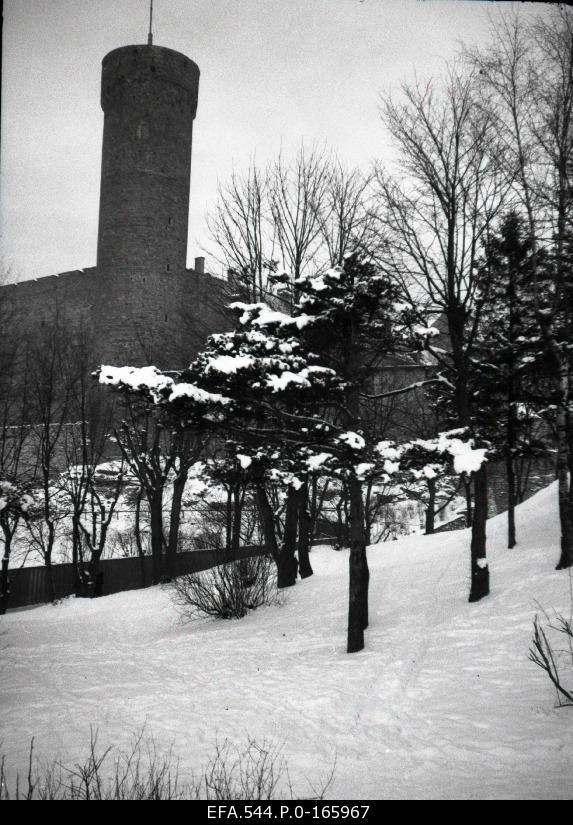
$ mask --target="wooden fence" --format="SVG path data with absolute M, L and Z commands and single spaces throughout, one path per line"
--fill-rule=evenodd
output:
M 142 559 L 135 557 L 100 560 L 100 570 L 102 574 L 102 595 L 109 595 L 118 592 L 141 588 L 151 583 L 152 573 L 152 556 L 146 556 Z M 51 601 L 45 566 L 37 566 L 11 571 L 11 589 L 8 607 L 12 609 Z M 232 554 L 214 550 L 200 550 L 178 553 L 175 562 L 175 574 L 179 575 L 206 570 L 228 561 L 260 555 L 264 552 L 263 548 L 256 546 L 242 547 L 238 552 Z M 56 594 L 59 599 L 76 593 L 76 582 L 73 563 L 57 564 L 52 567 Z

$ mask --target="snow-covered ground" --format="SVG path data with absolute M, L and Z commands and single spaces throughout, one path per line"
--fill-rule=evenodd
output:
M 555 709 L 555 696 L 547 677 L 527 659 L 533 617 L 540 608 L 570 613 L 571 574 L 553 570 L 558 557 L 557 490 L 553 484 L 518 508 L 519 546 L 505 550 L 505 516 L 499 516 L 488 522 L 492 595 L 478 604 L 468 605 L 469 539 L 467 531 L 406 538 L 371 548 L 371 623 L 364 652 L 346 655 L 347 554 L 320 547 L 311 553 L 315 576 L 290 589 L 283 605 L 261 609 L 239 621 L 196 620 L 181 625 L 166 591 L 157 588 L 120 594 L 93 601 L 68 599 L 61 604 L 11 612 L 0 620 L 0 736 L 9 765 L 24 771 L 31 736 L 40 757 L 59 756 L 67 765 L 85 756 L 92 725 L 99 730 L 100 743 L 125 746 L 144 723 L 159 745 L 173 745 L 183 775 L 202 766 L 212 753 L 215 740 L 243 743 L 247 735 L 281 745 L 297 791 L 306 793 L 305 776 L 317 786 L 337 761 L 329 798 L 573 798 L 573 708 Z

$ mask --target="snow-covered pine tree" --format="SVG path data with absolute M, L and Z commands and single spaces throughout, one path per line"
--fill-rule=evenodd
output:
M 372 461 L 374 439 L 364 426 L 363 413 L 363 393 L 367 380 L 387 356 L 404 346 L 405 340 L 400 324 L 402 311 L 398 286 L 371 263 L 355 254 L 346 258 L 343 265 L 332 268 L 321 275 L 298 277 L 293 284 L 298 296 L 298 309 L 313 319 L 304 325 L 301 334 L 306 349 L 316 355 L 339 375 L 344 384 L 331 405 L 332 421 L 342 432 L 338 437 L 337 459 L 344 469 L 349 498 L 350 525 L 348 652 L 358 651 L 364 647 L 364 631 L 368 625 L 368 596 L 369 572 L 366 551 L 368 533 L 363 493 L 364 476 L 359 470 Z
M 321 367 L 316 357 L 306 353 L 296 335 L 312 319 L 306 315 L 291 316 L 261 304 L 234 304 L 239 316 L 239 326 L 235 332 L 211 336 L 205 349 L 182 377 L 233 400 L 219 429 L 220 436 L 226 438 L 227 452 L 231 465 L 240 456 L 248 480 L 255 490 L 265 545 L 277 565 L 279 588 L 295 584 L 297 571 L 295 552 L 297 548 L 300 573 L 304 577 L 313 573 L 308 557 L 310 522 L 307 515 L 307 491 L 309 468 L 305 462 L 314 449 L 328 439 L 331 426 L 324 414 L 330 398 L 339 390 L 341 383 L 332 369 Z M 280 489 L 286 498 L 285 522 L 282 540 L 278 540 L 274 510 L 268 494 L 270 485 Z
M 368 620 L 368 566 L 366 556 L 367 530 L 362 487 L 380 460 L 374 439 L 362 426 L 361 394 L 366 377 L 388 354 L 405 345 L 397 287 L 372 265 L 352 255 L 342 265 L 315 276 L 295 278 L 294 287 L 297 299 L 292 316 L 259 303 L 233 305 L 239 314 L 239 326 L 235 332 L 210 336 L 205 350 L 176 381 L 155 371 L 101 370 L 101 379 L 139 393 L 167 411 L 180 427 L 210 426 L 220 439 L 226 439 L 234 462 L 240 455 L 256 491 L 265 542 L 278 567 L 281 583 L 295 583 L 294 540 L 303 527 L 302 546 L 308 537 L 303 496 L 310 474 L 320 469 L 342 479 L 350 493 L 350 558 L 349 607 L 347 648 L 350 653 L 362 649 Z M 287 504 L 282 545 L 277 542 L 273 511 L 268 495 L 269 481 L 286 487 Z M 303 567 L 304 552 L 299 541 L 299 561 Z M 387 475 L 387 459 L 379 470 Z
M 114 433 L 127 467 L 140 484 L 149 508 L 153 565 L 152 582 L 157 583 L 165 577 L 170 578 L 174 572 L 174 555 L 177 549 L 182 496 L 190 468 L 199 458 L 213 428 L 213 421 L 218 420 L 229 400 L 201 390 L 194 385 L 183 382 L 176 383 L 173 377 L 160 373 L 154 366 L 139 368 L 104 365 L 97 372 L 100 383 L 111 387 L 122 395 L 125 417 Z M 169 479 L 173 480 L 173 492 L 167 543 L 164 534 L 164 495 Z M 165 557 L 163 552 L 165 543 L 167 550 Z

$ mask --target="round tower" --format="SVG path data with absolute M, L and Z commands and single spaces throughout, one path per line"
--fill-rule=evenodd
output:
M 97 262 L 98 280 L 97 320 L 100 331 L 100 357 L 143 362 L 153 355 L 140 352 L 142 339 L 165 338 L 156 325 L 168 320 L 169 303 L 177 286 L 169 280 L 185 273 L 188 226 L 192 133 L 198 98 L 199 68 L 192 60 L 173 50 L 152 45 L 134 45 L 114 49 L 102 61 L 101 103 L 104 119 Z
M 97 266 L 102 267 L 138 268 L 143 265 L 150 273 L 185 268 L 187 240 L 192 134 L 198 96 L 199 68 L 193 61 L 178 52 L 162 47 L 144 45 L 117 48 L 103 59 L 101 98 L 104 120 Z

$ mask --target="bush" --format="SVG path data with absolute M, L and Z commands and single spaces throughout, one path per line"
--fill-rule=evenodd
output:
M 82 762 L 70 767 L 56 761 L 44 766 L 37 766 L 34 757 L 34 738 L 30 747 L 27 774 L 23 782 L 19 774 L 10 782 L 4 756 L 0 762 L 0 800 L 157 800 L 185 798 L 185 789 L 180 786 L 177 767 L 170 752 L 165 756 L 160 755 L 152 741 L 143 745 L 143 732 L 135 738 L 129 751 L 119 751 L 109 747 L 103 750 L 99 750 L 97 732 L 92 732 L 88 754 Z
M 225 619 L 238 619 L 260 606 L 278 603 L 278 592 L 276 584 L 276 568 L 272 560 L 267 556 L 255 556 L 221 564 L 204 572 L 182 575 L 169 583 L 173 600 L 184 619 L 191 619 L 196 613 Z
M 109 747 L 103 750 L 98 747 L 97 734 L 92 731 L 88 755 L 84 761 L 69 768 L 56 761 L 39 769 L 35 763 L 33 738 L 29 753 L 29 767 L 24 781 L 17 775 L 11 782 L 3 756 L 0 761 L 0 800 L 268 800 L 289 797 L 296 800 L 288 772 L 288 767 L 279 749 L 249 738 L 244 748 L 239 748 L 226 740 L 215 748 L 215 753 L 199 777 L 186 784 L 180 781 L 178 763 L 173 757 L 171 750 L 162 756 L 152 741 L 143 741 L 143 731 L 135 738 L 129 751 L 121 751 Z M 334 775 L 334 765 L 329 775 L 318 790 L 310 786 L 311 794 L 304 794 L 305 799 L 323 799 Z
M 556 691 L 557 705 L 561 707 L 566 706 L 573 706 L 573 631 L 572 620 L 558 613 L 552 621 L 545 612 L 546 628 L 542 627 L 538 614 L 534 620 L 534 634 L 528 658 L 545 671 Z M 557 647 L 558 637 L 564 643 L 562 647 Z M 568 676 L 563 676 L 563 669 L 567 672 Z

